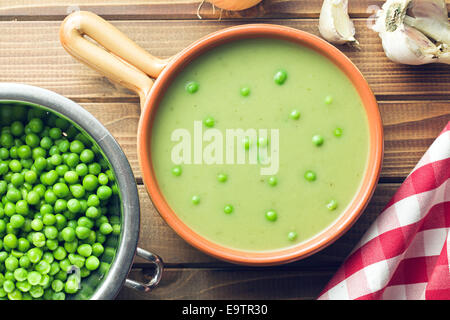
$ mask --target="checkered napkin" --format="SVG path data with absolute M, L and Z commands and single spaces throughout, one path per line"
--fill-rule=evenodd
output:
M 322 292 L 318 299 L 343 300 L 352 299 L 368 300 L 373 299 L 398 300 L 450 300 L 450 154 L 450 121 L 404 182 L 391 200 Z

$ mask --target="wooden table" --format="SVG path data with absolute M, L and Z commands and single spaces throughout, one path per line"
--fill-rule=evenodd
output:
M 253 268 L 233 265 L 216 260 L 189 246 L 168 227 L 155 210 L 143 186 L 137 158 L 136 133 L 139 116 L 139 104 L 137 96 L 123 88 L 114 84 L 74 59 L 63 50 L 58 39 L 58 28 L 66 14 L 79 8 L 92 11 L 106 18 L 141 46 L 160 57 L 170 57 L 203 35 L 229 26 L 250 22 L 261 22 L 285 25 L 318 34 L 318 18 L 322 0 L 265 0 L 257 7 L 238 13 L 214 10 L 209 3 L 204 3 L 199 11 L 202 20 L 197 17 L 198 0 L 0 0 L 0 81 L 25 83 L 50 89 L 79 103 L 101 121 L 117 139 L 128 157 L 139 185 L 142 217 L 139 246 L 158 254 L 164 259 L 166 268 L 158 289 L 147 295 L 125 288 L 119 294 L 119 299 L 314 299 L 380 212 L 431 143 L 450 118 L 450 66 L 432 65 L 417 67 L 394 64 L 385 57 L 377 34 L 367 28 L 369 5 L 381 5 L 384 1 L 368 0 L 350 0 L 350 13 L 355 22 L 361 51 L 344 46 L 339 47 L 361 70 L 377 97 L 385 128 L 385 156 L 380 181 L 372 200 L 360 219 L 345 235 L 329 247 L 307 259 L 279 267 Z M 143 281 L 151 271 L 143 261 L 137 258 L 130 276 Z

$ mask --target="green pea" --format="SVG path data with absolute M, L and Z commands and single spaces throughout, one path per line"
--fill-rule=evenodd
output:
M 103 223 L 101 224 L 99 229 L 102 234 L 106 235 L 110 234 L 113 230 L 112 226 L 110 225 L 112 224 L 107 223 Z
M 290 231 L 287 236 L 289 241 L 293 241 L 297 239 L 298 235 L 297 232 L 293 231 Z
M 29 147 L 34 148 L 38 147 L 40 143 L 40 140 L 38 136 L 34 133 L 28 133 L 25 138 L 25 142 Z
M 314 172 L 310 170 L 309 170 L 305 172 L 304 177 L 307 181 L 315 181 L 317 177 L 315 172 Z
M 14 121 L 11 125 L 10 127 L 11 133 L 12 134 L 17 137 L 22 135 L 24 131 L 24 127 L 22 123 L 23 122 L 18 121 Z
M 36 232 L 32 234 L 32 241 L 33 245 L 34 245 L 39 248 L 45 246 L 46 242 L 46 238 L 44 234 L 41 232 Z
M 25 280 L 16 282 L 16 288 L 20 290 L 20 291 L 24 293 L 28 292 L 31 288 L 31 284 L 27 281 L 27 277 Z
M 251 138 L 249 137 L 244 137 L 242 141 L 244 148 L 244 149 L 249 150 L 252 143 Z
M 200 197 L 198 195 L 194 195 L 193 197 L 192 195 L 191 201 L 194 205 L 198 205 L 200 202 Z
M 101 185 L 97 190 L 97 195 L 100 200 L 108 200 L 112 195 L 112 190 L 109 186 L 105 186 Z
M 338 127 L 339 128 L 336 128 L 333 132 L 334 136 L 339 137 L 341 137 L 343 133 L 343 129 Z
M 60 261 L 66 258 L 67 254 L 66 250 L 62 247 L 58 247 L 53 251 L 53 255 L 55 259 Z
M 273 222 L 277 220 L 278 216 L 276 211 L 274 210 L 268 210 L 265 214 L 266 219 L 269 221 Z
M 33 285 L 30 290 L 30 295 L 34 298 L 39 298 L 43 296 L 44 292 L 44 290 L 42 286 L 38 285 Z
M 314 145 L 319 146 L 320 146 L 324 143 L 324 139 L 323 136 L 317 134 L 312 137 L 312 141 Z
M 224 212 L 227 214 L 231 214 L 234 210 L 234 207 L 231 205 L 226 205 L 224 208 Z
M 182 170 L 181 166 L 177 165 L 178 166 L 174 166 L 171 171 L 173 172 L 171 173 L 175 176 L 180 176 L 182 174 Z
M 330 105 L 333 101 L 333 97 L 329 95 L 325 97 L 324 102 L 326 105 Z
M 276 84 L 281 85 L 285 83 L 287 79 L 287 72 L 284 70 L 280 70 L 276 72 L 274 76 L 274 80 Z
M 75 141 L 72 141 L 69 148 L 72 153 L 81 154 L 81 153 L 85 148 L 84 143 L 78 140 L 73 140 Z
M 27 201 L 23 200 L 18 200 L 16 204 L 16 213 L 26 216 L 29 212 L 29 207 Z
M 100 200 L 96 194 L 90 194 L 87 201 L 87 205 L 90 207 L 95 207 L 100 206 Z
M 3 239 L 3 243 L 9 248 L 16 248 L 18 244 L 18 241 L 16 235 L 11 233 L 8 233 Z
M 54 127 L 49 130 L 49 135 L 51 139 L 56 140 L 61 138 L 62 136 L 62 130 L 59 128 Z
M 64 288 L 64 284 L 61 280 L 57 279 L 52 281 L 51 286 L 53 290 L 53 291 L 58 292 L 62 291 Z
M 3 290 L 8 293 L 10 293 L 14 291 L 15 287 L 15 286 L 14 282 L 10 280 L 6 280 L 5 282 L 4 280 L 3 286 Z
M 13 271 L 17 269 L 19 265 L 19 262 L 17 258 L 13 256 L 9 256 L 4 262 L 6 270 L 11 271 Z
M 18 241 L 17 249 L 22 252 L 26 252 L 30 247 L 30 243 L 27 239 L 22 237 L 23 238 L 19 238 Z
M 44 234 L 46 238 L 47 239 L 56 239 L 58 235 L 58 231 L 56 227 L 52 226 L 46 226 L 44 229 Z M 47 245 L 47 240 L 46 242 Z
M 270 177 L 268 180 L 268 184 L 271 186 L 276 186 L 278 183 L 278 179 L 274 176 Z
M 69 276 L 68 279 L 65 284 L 65 289 L 64 287 L 65 292 L 69 294 L 73 294 L 77 292 L 79 288 L 79 283 L 78 279 L 74 276 Z
M 92 254 L 97 257 L 101 256 L 105 250 L 105 249 L 102 244 L 97 242 L 92 245 Z
M 37 118 L 32 118 L 28 124 L 29 128 L 30 126 L 31 131 L 35 133 L 39 133 L 43 130 L 44 126 L 44 125 L 41 119 Z
M 101 211 L 96 207 L 88 207 L 85 213 L 86 217 L 95 219 L 101 215 Z
M 98 176 L 98 180 L 101 185 L 107 185 L 109 182 L 108 176 L 104 173 L 100 173 Z
M 42 220 L 43 224 L 47 226 L 54 225 L 56 222 L 56 218 L 54 214 L 50 213 L 45 213 L 42 218 Z
M 24 225 L 25 221 L 25 219 L 22 215 L 18 214 L 16 214 L 12 216 L 11 215 L 10 222 L 14 228 L 20 228 Z
M 78 176 L 82 177 L 86 176 L 89 172 L 88 166 L 86 164 L 82 163 L 77 165 L 76 164 L 75 171 L 78 175 Z
M 67 203 L 67 208 L 70 212 L 75 213 L 79 213 L 81 210 L 81 205 L 79 200 L 75 199 L 70 199 Z
M 92 271 L 98 269 L 99 265 L 100 267 L 100 262 L 98 258 L 95 256 L 89 256 L 86 260 L 86 261 L 85 265 L 88 270 Z
M 217 179 L 218 181 L 223 183 L 227 181 L 228 179 L 228 178 L 227 174 L 221 173 L 217 175 Z
M 30 146 L 26 145 L 23 145 L 17 148 L 17 155 L 22 159 L 27 159 L 31 158 L 32 154 L 32 152 Z
M 80 254 L 82 256 L 87 257 L 91 256 L 92 252 L 92 248 L 91 245 L 87 244 L 81 244 L 77 249 L 78 254 Z
M 33 248 L 28 251 L 27 254 L 28 257 L 32 263 L 37 263 L 41 259 L 43 255 L 43 251 L 39 248 L 35 247 L 37 248 Z
M 40 197 L 38 192 L 34 191 L 30 191 L 27 196 L 26 199 L 27 202 L 31 205 L 37 205 L 40 201 Z
M 74 241 L 76 237 L 76 234 L 74 229 L 70 227 L 66 227 L 61 231 L 61 235 L 64 241 L 69 242 Z
M 80 156 L 80 160 L 85 163 L 91 163 L 94 159 L 95 155 L 93 151 L 89 149 L 85 149 L 81 152 Z
M 338 205 L 337 201 L 335 200 L 330 200 L 327 204 L 326 206 L 328 210 L 332 211 L 336 209 L 337 209 Z
M 86 227 L 81 226 L 77 226 L 75 230 L 77 238 L 83 240 L 83 239 L 87 239 L 89 237 L 90 229 Z M 112 230 L 112 227 L 111 228 Z
M 297 110 L 292 110 L 290 114 L 289 115 L 290 118 L 294 120 L 298 120 L 299 119 L 301 115 L 299 111 Z
M 185 88 L 188 93 L 192 94 L 198 91 L 199 89 L 199 83 L 195 82 L 196 81 L 191 81 L 186 84 Z
M 215 122 L 214 118 L 213 118 L 209 116 L 210 117 L 206 117 L 203 121 L 203 122 L 205 126 L 210 128 L 214 127 L 215 123 Z
M 43 275 L 49 273 L 51 269 L 51 264 L 44 260 L 42 260 L 35 266 L 35 270 L 39 272 L 39 273 Z
M 249 96 L 250 92 L 250 88 L 248 87 L 242 87 L 240 90 L 240 92 L 241 96 L 245 97 Z

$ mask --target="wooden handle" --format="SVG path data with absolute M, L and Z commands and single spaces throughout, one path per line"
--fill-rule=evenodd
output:
M 60 40 L 64 48 L 74 57 L 96 70 L 110 79 L 136 92 L 141 97 L 141 104 L 143 104 L 148 93 L 153 84 L 153 80 L 149 77 L 157 78 L 169 61 L 169 59 L 164 60 L 154 57 L 131 40 L 124 34 L 102 18 L 90 12 L 83 11 L 79 11 L 71 14 L 64 20 L 60 28 Z M 88 36 L 97 42 L 98 45 L 85 38 L 84 35 Z

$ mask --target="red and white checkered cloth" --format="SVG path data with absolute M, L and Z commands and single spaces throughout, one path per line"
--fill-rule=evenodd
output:
M 368 300 L 373 299 L 400 300 L 450 300 L 450 152 L 450 121 L 404 182 L 383 211 L 366 233 L 317 299 L 344 300 Z

